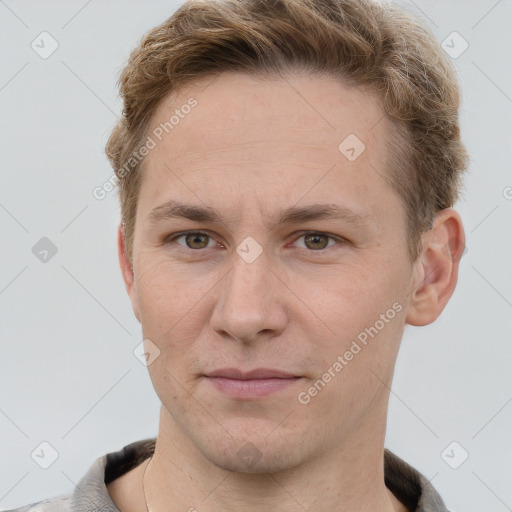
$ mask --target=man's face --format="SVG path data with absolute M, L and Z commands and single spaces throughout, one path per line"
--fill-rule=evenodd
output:
M 290 467 L 362 439 L 362 435 L 382 435 L 393 368 L 403 332 L 415 268 L 407 257 L 405 207 L 384 180 L 385 144 L 390 125 L 377 101 L 360 90 L 348 88 L 331 79 L 318 77 L 260 80 L 233 73 L 224 74 L 205 88 L 205 81 L 164 100 L 154 115 L 149 134 L 178 110 L 182 114 L 168 134 L 164 134 L 147 156 L 137 209 L 133 253 L 134 286 L 129 290 L 135 313 L 142 324 L 144 338 L 151 340 L 148 351 L 160 354 L 149 366 L 150 376 L 164 409 L 162 428 L 179 429 L 196 453 L 229 470 L 271 471 Z M 354 212 L 354 217 L 299 219 L 278 223 L 280 214 L 288 208 L 304 208 L 316 204 L 337 206 Z M 208 376 L 221 369 L 238 369 L 241 373 L 263 368 L 285 372 L 297 378 L 245 382 Z M 162 215 L 166 209 L 153 210 L 169 201 L 216 210 L 220 220 L 196 220 Z M 193 108 L 181 109 L 192 97 L 198 102 Z

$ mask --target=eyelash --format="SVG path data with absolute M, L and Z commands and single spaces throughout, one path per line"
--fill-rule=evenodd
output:
M 186 231 L 173 235 L 165 240 L 163 244 L 169 245 L 173 242 L 182 237 L 189 235 L 203 235 L 208 237 L 211 239 L 215 238 L 209 234 L 205 232 L 197 231 Z M 339 242 L 341 244 L 349 242 L 344 238 L 327 233 L 316 231 L 304 231 L 297 233 L 298 236 L 295 241 L 305 236 L 310 234 L 319 235 L 325 236 L 331 239 Z M 182 250 L 188 252 L 194 252 L 198 253 L 203 252 L 209 248 L 197 249 L 193 249 L 183 246 L 179 244 L 174 244 L 178 246 L 178 250 Z M 323 249 L 317 250 L 306 250 L 311 253 L 323 253 L 329 248 L 336 244 L 334 244 Z

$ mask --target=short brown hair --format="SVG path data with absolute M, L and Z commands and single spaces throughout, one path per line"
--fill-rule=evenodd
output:
M 421 234 L 430 228 L 437 212 L 455 204 L 462 184 L 462 174 L 468 163 L 468 155 L 460 137 L 458 118 L 460 96 L 456 70 L 433 34 L 412 15 L 396 5 L 368 0 L 188 0 L 165 22 L 146 33 L 139 46 L 131 52 L 129 60 L 119 79 L 120 94 L 124 103 L 121 121 L 115 126 L 106 146 L 106 153 L 117 176 L 126 251 L 129 261 L 133 261 L 133 236 L 143 159 L 132 159 L 145 141 L 151 118 L 162 98 L 201 77 L 231 71 L 254 75 L 278 75 L 288 70 L 316 73 L 335 77 L 345 85 L 359 87 L 377 95 L 388 117 L 396 128 L 389 136 L 389 154 L 384 178 L 404 202 L 407 218 L 407 239 L 410 258 L 414 262 L 420 254 Z

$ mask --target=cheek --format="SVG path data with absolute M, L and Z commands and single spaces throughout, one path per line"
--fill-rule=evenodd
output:
M 309 417 L 335 417 L 334 430 L 343 430 L 356 425 L 360 418 L 364 417 L 375 403 L 383 401 L 392 375 L 395 361 L 403 331 L 405 309 L 398 299 L 398 293 L 391 293 L 384 283 L 379 283 L 374 286 L 362 286 L 356 289 L 340 287 L 328 289 L 324 295 L 320 314 L 335 334 L 325 330 L 329 334 L 315 337 L 315 356 L 319 362 L 316 378 L 311 380 L 301 397 L 303 401 L 310 400 Z
M 144 327 L 151 330 L 154 335 L 162 335 L 187 316 L 188 312 L 192 310 L 199 300 L 208 290 L 208 283 L 200 279 L 191 279 L 189 274 L 185 276 L 178 266 L 158 257 L 152 258 L 150 253 L 139 259 L 139 264 L 136 270 L 135 284 Z
M 152 378 L 157 377 L 165 386 L 172 385 L 173 380 L 169 372 L 183 383 L 196 369 L 193 347 L 200 338 L 201 331 L 204 327 L 204 303 L 205 297 L 213 286 L 209 279 L 191 279 L 189 274 L 185 275 L 167 261 L 162 261 L 148 256 L 139 260 L 138 274 L 136 274 L 136 288 L 142 319 L 143 338 L 148 338 L 155 344 L 159 351 L 158 359 L 148 367 Z
M 389 365 L 393 359 L 399 344 L 403 330 L 405 307 L 401 293 L 400 277 L 393 268 L 382 266 L 361 266 L 338 270 L 335 274 L 331 273 L 326 280 L 317 281 L 313 293 L 309 293 L 306 303 L 314 313 L 315 321 L 315 342 L 317 353 L 321 359 L 323 367 L 329 369 L 339 357 L 347 353 L 348 366 L 370 365 L 377 368 Z M 302 283 L 303 290 L 310 285 L 310 281 Z
M 173 301 L 171 297 L 176 297 L 179 293 L 179 284 L 172 279 L 168 268 L 156 262 L 148 262 L 142 264 L 138 267 L 135 282 L 142 318 L 142 325 L 145 330 L 150 329 L 153 336 L 161 336 L 164 330 L 170 328 L 173 322 L 173 317 L 180 314 L 179 310 L 179 301 Z M 150 332 L 144 332 L 145 336 L 149 336 Z

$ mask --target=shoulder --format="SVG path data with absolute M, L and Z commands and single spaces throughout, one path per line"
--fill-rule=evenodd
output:
M 110 452 L 96 459 L 85 474 L 80 480 L 73 491 L 65 493 L 13 509 L 0 509 L 0 512 L 119 512 L 111 498 L 107 485 L 111 482 L 130 471 L 153 453 L 155 447 L 156 437 L 133 442 L 117 451 Z
M 73 508 L 71 500 L 71 492 L 70 492 L 49 498 L 27 505 L 18 508 L 6 510 L 0 508 L 0 512 L 73 512 Z
M 408 509 L 415 512 L 450 512 L 447 508 L 441 496 L 426 477 L 416 469 L 385 447 L 384 454 L 385 484 L 401 502 L 405 504 Z

